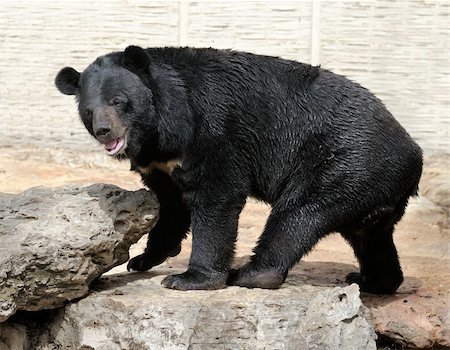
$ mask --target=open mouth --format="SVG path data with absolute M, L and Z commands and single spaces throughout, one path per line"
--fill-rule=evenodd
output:
M 125 135 L 122 137 L 120 137 L 112 140 L 104 144 L 104 145 L 107 155 L 112 156 L 119 154 L 120 152 L 126 148 L 126 140 Z

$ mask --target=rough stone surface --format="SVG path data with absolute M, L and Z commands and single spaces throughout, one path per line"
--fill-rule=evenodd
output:
M 97 350 L 174 349 L 334 349 L 376 349 L 375 334 L 366 310 L 359 297 L 359 288 L 355 285 L 331 288 L 304 285 L 295 278 L 278 290 L 247 289 L 232 287 L 216 291 L 192 291 L 186 292 L 164 289 L 160 283 L 165 274 L 175 272 L 166 268 L 158 268 L 151 272 L 130 274 L 124 273 L 103 277 L 93 285 L 93 291 L 86 298 L 68 305 L 48 320 L 43 332 L 36 333 L 34 324 L 11 323 L 3 326 L 10 327 L 8 335 L 3 341 L 13 343 L 11 337 L 19 333 L 23 342 L 28 341 L 27 346 L 34 349 L 93 349 Z M 23 327 L 28 328 L 28 335 L 23 341 Z M 30 338 L 30 332 L 35 334 Z
M 0 194 L 0 322 L 4 321 L 18 310 L 34 311 L 62 306 L 66 301 L 81 297 L 87 294 L 90 283 L 104 272 L 127 261 L 129 247 L 152 228 L 156 221 L 159 207 L 154 193 L 144 190 L 129 192 L 112 185 L 97 184 L 86 187 L 70 186 L 55 188 L 36 187 L 17 195 L 7 194 Z

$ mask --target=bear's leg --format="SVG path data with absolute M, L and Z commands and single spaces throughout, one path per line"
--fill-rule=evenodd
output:
M 287 276 L 289 269 L 305 254 L 310 251 L 320 238 L 331 231 L 323 213 L 317 213 L 316 209 L 305 207 L 297 209 L 288 209 L 283 206 L 280 207 L 274 206 L 266 224 L 265 229 L 260 238 L 250 262 L 240 269 L 231 272 L 227 284 L 241 286 L 251 288 L 278 288 L 284 281 Z
M 150 174 L 143 176 L 144 183 L 156 193 L 160 204 L 160 209 L 159 218 L 156 225 L 150 232 L 148 237 L 147 246 L 144 253 L 131 259 L 128 264 L 127 270 L 143 271 L 147 270 L 154 266 L 158 265 L 165 261 L 168 257 L 175 256 L 181 251 L 181 241 L 185 238 L 190 226 L 190 214 L 188 209 L 182 198 L 182 190 L 174 183 L 169 175 L 159 170 L 155 170 Z
M 216 197 L 208 200 L 202 200 L 191 206 L 192 230 L 193 241 L 192 242 L 192 251 L 188 270 L 181 274 L 167 276 L 162 282 L 163 287 L 181 290 L 206 289 L 219 289 L 225 286 L 230 266 L 234 253 L 234 249 L 237 233 L 237 225 L 239 215 L 245 203 L 245 198 L 237 199 L 228 199 L 222 200 Z M 196 199 L 203 196 L 200 194 L 195 194 Z
M 403 281 L 403 277 L 396 249 L 393 240 L 394 225 L 403 215 L 405 204 L 396 209 L 393 213 L 389 214 L 378 220 L 375 224 L 371 223 L 360 229 L 341 232 L 342 236 L 350 243 L 360 264 L 360 273 L 353 272 L 347 275 L 346 280 L 349 283 L 357 283 L 360 287 L 361 291 L 376 294 L 390 294 L 394 293 Z

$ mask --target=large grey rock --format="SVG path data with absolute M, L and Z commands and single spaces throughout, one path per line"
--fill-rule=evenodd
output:
M 71 186 L 55 188 L 36 187 L 17 195 L 0 194 L 0 322 L 4 321 L 18 310 L 32 311 L 60 307 L 67 301 L 82 297 L 87 294 L 90 283 L 104 272 L 127 261 L 129 247 L 152 228 L 156 221 L 159 207 L 154 193 L 144 190 L 129 192 L 112 185 L 97 184 L 85 187 Z
M 338 349 L 376 349 L 374 330 L 367 318 L 367 313 L 359 297 L 359 288 L 355 285 L 331 288 L 303 285 L 300 281 L 292 279 L 278 290 L 247 289 L 235 287 L 214 291 L 178 291 L 161 288 L 160 282 L 164 274 L 173 273 L 170 269 L 158 268 L 149 273 L 121 274 L 104 277 L 94 287 L 94 292 L 78 302 L 69 304 L 51 321 L 46 339 L 47 343 L 34 344 L 35 348 L 115 350 L 140 349 Z

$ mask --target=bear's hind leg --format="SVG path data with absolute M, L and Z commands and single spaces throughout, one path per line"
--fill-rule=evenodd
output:
M 360 287 L 361 291 L 376 294 L 393 294 L 398 288 L 403 281 L 403 276 L 393 238 L 394 224 L 402 217 L 406 203 L 397 207 L 394 211 L 381 217 L 375 223 L 371 222 L 361 228 L 352 230 L 341 231 L 341 235 L 350 243 L 359 262 L 360 266 L 360 273 L 353 272 L 347 275 L 346 280 L 347 283 L 357 283 Z
M 265 288 L 272 289 L 277 288 L 283 283 L 287 276 L 288 270 L 313 248 L 320 238 L 332 231 L 331 226 L 331 221 L 327 220 L 328 216 L 323 213 L 319 213 L 313 206 L 308 206 L 292 209 L 288 209 L 283 206 L 274 206 L 266 224 L 265 229 L 260 238 L 252 256 L 251 261 L 240 269 L 231 271 L 228 279 L 227 284 L 241 286 L 251 288 Z

